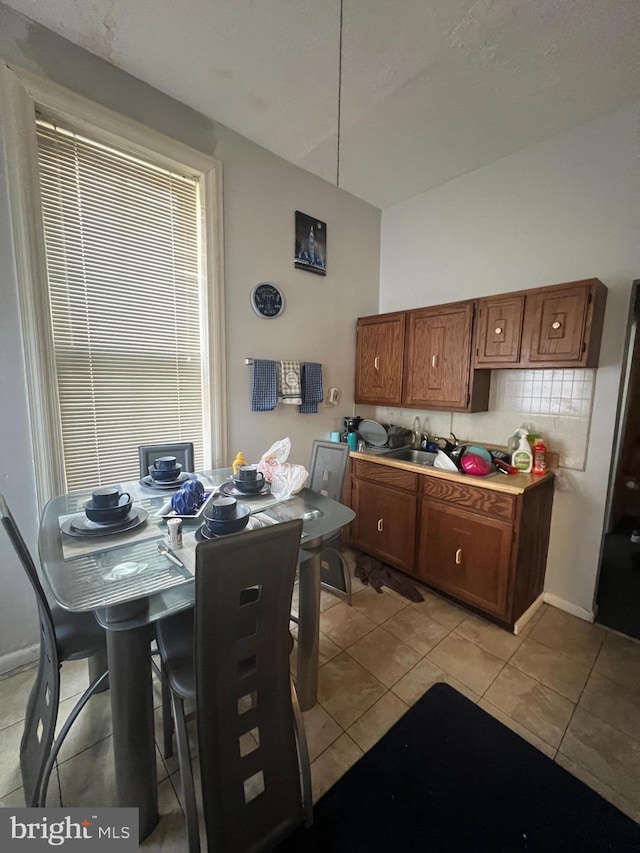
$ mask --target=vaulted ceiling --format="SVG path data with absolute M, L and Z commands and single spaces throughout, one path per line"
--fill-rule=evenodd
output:
M 636 0 L 341 0 L 251 0 L 4 0 L 14 9 L 292 162 L 336 184 L 338 173 L 338 122 L 340 118 L 339 186 L 379 207 L 387 207 L 529 145 L 640 100 L 640 2 Z

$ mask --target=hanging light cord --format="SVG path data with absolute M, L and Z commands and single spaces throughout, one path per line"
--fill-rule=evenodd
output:
M 340 0 L 340 20 L 339 43 L 338 91 L 337 104 L 337 142 L 336 165 L 336 186 L 340 187 L 340 148 L 341 126 L 341 103 L 342 81 L 342 63 L 343 41 L 343 4 L 344 0 Z

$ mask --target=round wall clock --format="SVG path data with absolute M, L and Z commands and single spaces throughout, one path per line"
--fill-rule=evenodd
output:
M 264 282 L 255 286 L 251 292 L 251 304 L 256 314 L 262 318 L 274 318 L 280 315 L 284 309 L 284 298 L 282 293 L 273 283 Z

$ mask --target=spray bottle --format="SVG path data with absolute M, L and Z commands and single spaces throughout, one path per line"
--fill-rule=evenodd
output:
M 519 443 L 517 448 L 512 455 L 512 464 L 520 473 L 530 473 L 532 469 L 533 455 L 531 447 L 528 441 L 528 429 L 521 428 L 515 431 L 519 438 Z

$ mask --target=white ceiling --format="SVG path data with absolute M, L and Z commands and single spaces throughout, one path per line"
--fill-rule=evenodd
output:
M 339 186 L 379 207 L 387 207 L 536 142 L 640 100 L 640 0 L 343 0 L 340 162 Z M 260 144 L 289 161 L 336 183 L 340 21 L 340 0 L 5 0 L 9 5 L 61 35 Z

